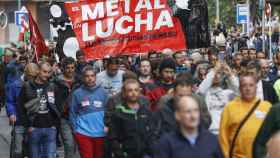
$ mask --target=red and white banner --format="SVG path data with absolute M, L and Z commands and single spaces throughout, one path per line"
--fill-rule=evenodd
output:
M 88 60 L 102 58 L 107 55 L 114 56 L 128 54 L 149 52 L 150 50 L 161 51 L 166 48 L 170 48 L 174 51 L 182 50 L 186 49 L 185 38 L 181 26 L 180 21 L 176 18 L 172 16 L 172 12 L 167 3 L 167 0 L 87 0 L 89 1 L 71 2 L 66 2 L 65 5 L 67 12 L 73 24 L 73 29 L 77 37 L 80 46 L 86 54 Z

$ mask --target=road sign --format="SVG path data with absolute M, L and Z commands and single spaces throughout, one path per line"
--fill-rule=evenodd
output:
M 247 4 L 237 4 L 237 10 L 236 14 L 237 12 L 236 18 L 237 16 L 237 24 L 246 24 L 249 18 L 248 19 L 249 15 L 249 8 Z
M 26 21 L 28 18 L 28 12 L 26 8 L 24 7 L 22 7 L 20 11 L 15 11 L 15 23 L 17 26 L 21 26 L 22 18 L 25 18 Z

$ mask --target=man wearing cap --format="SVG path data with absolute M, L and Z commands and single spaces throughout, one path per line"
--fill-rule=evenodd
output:
M 176 79 L 174 90 L 172 94 L 168 94 L 162 97 L 161 98 L 158 105 L 159 106 L 159 110 L 155 113 L 155 120 L 157 120 L 157 125 L 159 133 L 159 137 L 160 137 L 166 133 L 168 133 L 177 129 L 177 125 L 174 114 L 175 112 L 174 102 L 174 98 L 178 97 L 189 96 L 193 96 L 198 102 L 201 110 L 201 114 L 202 126 L 208 129 L 211 123 L 211 118 L 206 105 L 204 98 L 198 95 L 193 92 L 193 86 L 196 82 L 196 81 L 192 76 L 190 73 L 179 73 Z
M 159 67 L 159 76 L 158 80 L 154 81 L 156 82 L 152 84 L 147 84 L 145 92 L 147 94 L 145 94 L 149 99 L 151 103 L 151 109 L 152 111 L 156 111 L 158 109 L 157 104 L 158 100 L 164 95 L 167 94 L 170 89 L 174 88 L 174 82 L 176 65 L 173 59 L 169 58 L 167 58 L 162 61 Z

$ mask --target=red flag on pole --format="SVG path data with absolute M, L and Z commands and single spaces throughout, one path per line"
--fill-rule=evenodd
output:
M 45 43 L 44 39 L 40 32 L 38 27 L 34 19 L 33 18 L 31 13 L 30 10 L 28 10 L 29 18 L 30 35 L 30 41 L 32 45 L 34 48 L 35 55 L 37 62 L 39 61 L 39 57 L 43 54 L 47 54 L 48 52 L 48 48 Z

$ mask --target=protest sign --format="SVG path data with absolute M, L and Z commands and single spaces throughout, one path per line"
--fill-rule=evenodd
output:
M 186 49 L 185 39 L 180 22 L 176 17 L 172 16 L 172 12 L 166 0 L 103 0 L 99 1 L 91 1 L 69 2 L 65 3 L 66 10 L 70 18 L 81 49 L 83 49 L 88 59 L 93 59 L 102 58 L 107 55 L 112 56 L 135 53 L 140 53 L 151 51 L 151 50 L 160 51 L 166 48 L 170 48 L 174 51 Z

